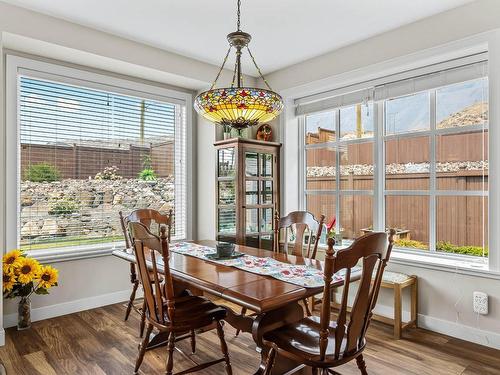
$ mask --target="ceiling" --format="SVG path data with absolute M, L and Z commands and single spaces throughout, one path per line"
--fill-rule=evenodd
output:
M 472 0 L 348 0 L 242 0 L 242 29 L 252 34 L 251 50 L 264 73 L 271 72 L 418 20 L 470 2 Z M 228 47 L 225 36 L 236 29 L 235 22 L 236 0 L 52 0 L 48 1 L 32 0 L 6 0 L 5 2 L 20 6 L 86 26 L 217 65 L 221 63 Z M 244 55 L 244 68 L 246 74 L 257 75 L 249 57 Z

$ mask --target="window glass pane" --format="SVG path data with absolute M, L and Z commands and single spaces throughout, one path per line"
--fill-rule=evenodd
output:
M 488 257 L 488 198 L 475 196 L 437 196 L 437 237 L 436 250 L 440 252 L 469 255 L 483 257 Z
M 441 135 L 436 137 L 436 166 L 437 188 L 444 190 L 474 190 L 479 191 L 488 190 L 488 131 L 477 131 L 464 133 Z
M 388 100 L 385 103 L 385 135 L 406 133 L 418 131 L 429 130 L 430 128 L 430 109 L 429 92 L 423 92 L 421 93 L 415 94 Z
M 430 144 L 430 140 L 428 136 L 423 137 L 405 137 L 394 139 L 390 139 L 385 142 L 386 182 L 386 189 L 391 190 L 429 190 L 430 170 L 429 156 Z
M 261 209 L 261 232 L 272 232 L 273 228 L 273 209 L 271 208 L 263 208 L 265 209 Z
M 262 166 L 261 164 L 261 176 L 264 177 L 271 177 L 273 173 L 273 155 L 271 154 L 260 154 Z
M 436 123 L 438 129 L 460 127 L 474 125 L 485 125 L 488 121 L 488 82 L 486 77 L 482 79 L 465 82 L 444 87 L 436 90 Z
M 225 177 L 234 176 L 235 172 L 235 148 L 228 148 L 226 149 L 219 149 L 218 152 L 219 157 L 218 158 L 218 173 L 219 177 Z
M 366 104 L 358 104 L 353 106 L 342 108 L 340 110 L 340 139 L 343 140 L 363 138 L 372 138 L 374 135 L 373 108 L 373 103 Z
M 340 219 L 339 221 L 341 234 L 343 239 L 354 239 L 373 230 L 373 196 L 357 195 L 347 195 L 345 196 L 341 196 L 340 211 Z
M 222 233 L 236 233 L 236 212 L 234 208 L 220 208 L 218 214 L 218 221 L 219 219 L 218 227 L 218 231 Z
M 340 160 L 340 188 L 346 190 L 373 190 L 374 173 L 373 154 L 374 142 L 364 142 L 352 144 L 341 145 L 339 154 Z
M 258 181 L 246 181 L 246 204 L 253 205 L 259 204 L 258 203 Z
M 429 248 L 429 196 L 386 196 L 386 206 L 385 210 L 386 216 L 386 229 L 392 228 L 396 229 L 396 234 L 395 245 L 398 247 L 425 250 Z
M 174 160 L 184 160 L 184 139 L 176 133 L 182 121 L 182 107 L 174 104 L 31 78 L 23 76 L 19 78 L 19 143 L 20 165 L 19 218 L 20 244 L 23 250 L 32 250 L 93 245 L 100 243 L 122 243 L 123 237 L 118 212 L 123 211 L 125 215 L 138 208 L 151 208 L 166 213 L 172 208 L 176 216 L 173 232 L 173 238 L 183 238 L 185 231 L 184 193 L 183 166 L 175 165 Z
M 254 209 L 246 209 L 246 233 L 257 233 L 259 230 L 258 213 L 258 209 L 256 208 Z
M 336 153 L 334 148 L 315 148 L 306 150 L 306 164 L 307 166 L 306 189 L 311 190 L 330 190 L 336 188 L 335 167 L 336 169 Z
M 325 222 L 329 222 L 336 214 L 336 196 L 332 194 L 331 196 L 330 194 L 318 195 L 308 194 L 306 197 L 306 209 L 310 212 L 319 220 L 321 215 L 325 215 Z
M 335 116 L 335 111 L 325 112 L 313 114 L 306 116 L 305 120 L 306 134 L 306 144 L 313 144 L 320 143 L 336 141 L 335 140 L 336 123 Z
M 272 204 L 273 202 L 273 181 L 262 181 L 262 186 L 261 190 L 262 198 L 261 203 L 264 204 Z
M 258 154 L 254 152 L 246 152 L 245 155 L 246 175 L 247 176 L 254 177 L 258 175 Z
M 234 205 L 235 203 L 235 190 L 234 181 L 220 181 L 219 184 L 219 204 L 224 205 Z

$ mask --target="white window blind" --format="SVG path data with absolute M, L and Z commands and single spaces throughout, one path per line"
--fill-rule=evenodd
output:
M 373 100 L 377 101 L 410 94 L 462 82 L 486 77 L 488 73 L 487 52 L 477 54 L 401 73 L 387 76 L 353 85 L 336 89 L 297 99 L 296 103 L 296 116 L 318 112 L 340 107 L 353 105 L 359 103 L 365 103 Z
M 95 89 L 20 75 L 18 98 L 19 140 L 20 161 L 19 220 L 20 246 L 26 250 L 32 250 L 102 244 L 122 243 L 123 239 L 118 212 L 123 211 L 125 215 L 137 208 L 153 208 L 166 213 L 171 209 L 175 212 L 174 238 L 181 239 L 186 237 L 186 109 L 184 105 L 142 97 L 133 91 L 130 95 Z

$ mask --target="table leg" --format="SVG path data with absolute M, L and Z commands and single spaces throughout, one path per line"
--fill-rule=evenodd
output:
M 304 316 L 304 311 L 301 305 L 297 302 L 295 302 L 274 310 L 258 314 L 253 316 L 249 315 L 243 316 L 226 307 L 228 313 L 225 320 L 234 328 L 239 329 L 243 332 L 251 333 L 257 347 L 257 351 L 261 354 L 261 363 L 254 375 L 262 374 L 265 366 L 268 350 L 263 344 L 262 339 L 265 333 L 291 323 L 301 320 Z M 302 364 L 285 359 L 278 354 L 273 369 L 272 374 L 285 374 L 291 370 Z M 310 369 L 305 368 L 296 374 L 311 374 Z

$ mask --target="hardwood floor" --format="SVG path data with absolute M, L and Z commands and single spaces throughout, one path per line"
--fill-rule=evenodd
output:
M 132 313 L 128 322 L 123 321 L 125 304 L 118 304 L 34 323 L 30 330 L 19 332 L 12 328 L 6 330 L 6 345 L 0 348 L 0 360 L 7 368 L 7 375 L 120 374 L 132 374 L 137 351 L 139 319 L 137 314 Z M 365 358 L 370 375 L 412 374 L 417 375 L 459 375 L 500 375 L 500 351 L 477 345 L 420 329 L 407 332 L 402 340 L 394 341 L 392 327 L 374 322 L 369 331 Z M 255 352 L 252 338 L 247 334 L 242 334 L 238 337 L 234 337 L 235 330 L 226 324 L 225 331 L 235 375 L 252 374 L 259 362 L 259 355 Z M 197 354 L 187 355 L 179 352 L 175 353 L 175 371 L 190 367 L 194 364 L 220 356 L 217 334 L 213 331 L 197 336 Z M 141 369 L 144 374 L 164 374 L 166 351 L 164 347 L 147 352 Z M 359 374 L 354 363 L 339 367 L 338 371 L 344 375 Z M 224 373 L 223 364 L 204 370 L 203 374 L 216 375 Z M 189 353 L 189 340 L 178 344 L 185 353 Z

